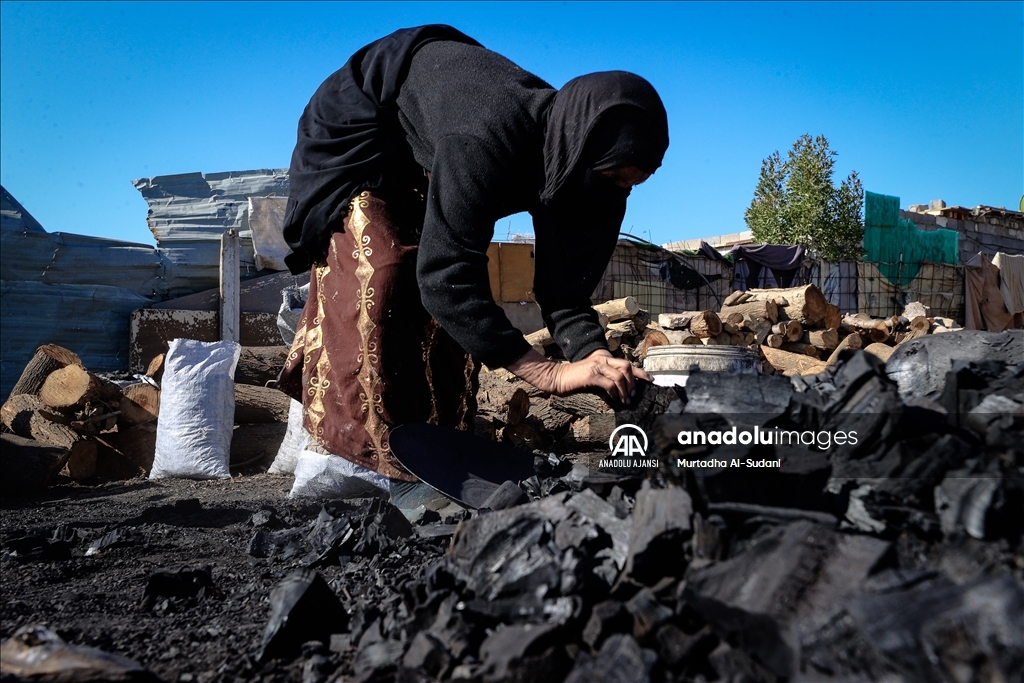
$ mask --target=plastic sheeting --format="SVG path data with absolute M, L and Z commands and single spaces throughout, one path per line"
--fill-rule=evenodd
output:
M 283 259 L 292 251 L 283 238 L 284 220 L 288 197 L 248 197 L 249 225 L 252 232 L 256 267 L 261 270 L 266 269 L 280 271 L 289 270 Z
M 959 233 L 952 230 L 939 229 L 932 231 L 919 230 L 912 221 L 899 218 L 899 198 L 870 192 L 865 192 L 865 228 L 864 237 L 865 261 L 877 264 L 879 272 L 892 283 L 898 286 L 913 280 L 917 275 L 920 264 L 927 262 L 957 264 L 959 259 Z
M 1000 291 L 1003 297 L 1009 312 L 1013 314 L 1021 313 L 1024 309 L 1024 255 L 1014 255 L 998 252 L 993 259 L 993 263 L 999 270 Z
M 999 286 L 999 269 L 991 263 L 985 253 L 978 253 L 966 263 L 966 290 L 967 294 L 966 327 L 973 330 L 987 330 L 993 332 L 1001 332 L 1013 326 L 1013 315 L 1008 311 Z

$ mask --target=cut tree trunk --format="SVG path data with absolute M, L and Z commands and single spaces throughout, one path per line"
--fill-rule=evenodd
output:
M 812 358 L 820 359 L 821 353 L 818 348 L 810 344 L 803 342 L 786 342 L 781 345 L 781 349 L 790 352 L 805 355 Z
M 838 306 L 829 303 L 823 320 L 821 326 L 827 329 L 838 329 L 841 323 L 842 318 L 842 314 Z
M 5 426 L 18 436 L 33 439 L 44 444 L 60 447 L 69 451 L 66 467 L 71 477 L 77 480 L 91 478 L 95 473 L 97 448 L 95 442 L 85 438 L 69 426 L 53 420 L 63 416 L 49 416 L 48 407 L 37 397 L 26 394 L 12 396 L 0 409 L 0 418 Z
M 65 465 L 70 455 L 69 450 L 12 434 L 4 433 L 0 435 L 0 467 L 4 473 L 0 480 L 0 489 L 5 497 L 32 493 L 44 488 Z
M 839 338 L 837 330 L 833 329 L 825 330 L 810 330 L 805 332 L 803 340 L 813 345 L 822 351 L 830 351 L 836 348 L 839 343 Z
M 55 408 L 62 408 L 80 405 L 86 402 L 103 402 L 118 401 L 122 392 L 118 386 L 89 372 L 81 365 L 69 365 L 51 373 L 46 379 L 39 392 L 39 398 L 48 406 Z
M 601 314 L 606 315 L 609 322 L 613 322 L 631 318 L 639 312 L 640 308 L 638 302 L 632 296 L 608 301 L 601 304 L 594 305 L 593 308 Z
M 797 287 L 772 289 L 754 289 L 750 291 L 756 300 L 785 299 L 785 304 L 780 306 L 779 317 L 790 320 L 795 320 L 807 325 L 815 326 L 820 324 L 824 319 L 827 313 L 829 304 L 819 289 L 815 285 L 811 284 Z
M 777 371 L 787 376 L 816 374 L 826 369 L 827 365 L 823 362 L 802 354 L 798 354 L 769 347 L 762 347 L 767 362 Z
M 119 427 L 117 431 L 102 435 L 98 440 L 116 452 L 122 461 L 130 464 L 131 468 L 137 468 L 142 474 L 148 474 L 152 466 L 155 454 L 156 433 L 157 429 L 155 423 L 146 423 L 123 429 Z M 101 474 L 114 477 L 113 468 L 104 462 L 109 456 L 101 447 L 99 458 L 99 469 Z M 123 466 L 126 473 L 132 470 Z
M 911 319 L 909 324 L 909 328 L 914 331 L 918 331 L 927 334 L 931 328 L 931 324 L 926 316 L 918 316 Z
M 160 390 L 145 381 L 140 383 L 127 386 L 122 389 L 123 397 L 119 402 L 120 416 L 119 423 L 127 426 L 142 424 L 154 421 L 158 418 L 160 403 Z
M 290 398 L 282 392 L 276 389 L 260 386 L 235 384 L 235 424 L 287 422 L 290 405 Z
M 689 330 L 663 330 L 662 332 L 670 345 L 695 345 L 701 343 L 701 339 Z
M 840 354 L 846 350 L 854 350 L 861 349 L 863 345 L 860 335 L 856 333 L 851 333 L 846 336 L 836 347 L 825 363 L 829 366 L 833 366 L 838 362 Z
M 287 423 L 262 423 L 258 424 L 237 424 L 233 430 L 230 451 L 230 463 L 231 467 L 243 466 L 271 460 L 275 457 L 283 441 L 287 427 Z
M 745 317 L 749 315 L 757 319 L 767 320 L 773 324 L 779 321 L 779 313 L 778 306 L 771 300 L 763 301 L 749 301 L 739 304 L 727 306 L 723 306 L 719 314 L 720 317 L 727 317 L 734 313 L 739 313 Z
M 865 352 L 870 353 L 874 355 L 884 362 L 888 361 L 894 350 L 894 348 L 888 345 L 880 343 L 873 343 L 868 345 L 864 349 Z
M 23 394 L 37 395 L 42 387 L 47 377 L 53 372 L 69 365 L 80 365 L 81 361 L 77 354 L 63 347 L 48 344 L 39 347 L 23 370 L 21 376 L 14 386 L 10 394 L 11 396 Z
M 774 333 L 767 336 L 763 345 L 774 349 L 778 349 L 782 347 L 783 343 L 785 343 L 785 338 L 783 335 Z
M 741 304 L 753 297 L 750 293 L 740 290 L 735 290 L 730 294 L 728 295 L 722 303 L 723 306 L 732 306 Z
M 163 374 L 165 357 L 165 353 L 159 353 L 149 363 L 145 372 L 145 375 L 158 382 L 161 380 Z
M 688 329 L 695 335 L 703 338 L 717 336 L 722 330 L 722 323 L 720 317 L 714 311 L 704 310 L 700 311 L 690 311 L 670 314 L 666 313 L 660 314 L 658 321 L 662 328 L 676 330 Z
M 234 377 L 236 384 L 241 384 L 265 387 L 268 383 L 276 381 L 287 359 L 289 347 L 283 346 L 247 346 L 242 348 Z
M 653 328 L 648 328 L 645 332 L 642 340 L 637 347 L 636 352 L 637 357 L 641 360 L 646 358 L 648 350 L 653 347 L 671 344 L 665 331 Z

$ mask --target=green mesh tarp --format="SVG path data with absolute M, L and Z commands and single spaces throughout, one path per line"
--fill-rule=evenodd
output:
M 899 218 L 899 198 L 865 191 L 865 228 L 864 237 L 865 261 L 878 264 L 878 270 L 892 283 L 898 286 L 905 285 L 915 278 L 923 262 L 957 264 L 959 252 L 959 233 L 953 230 L 939 229 L 932 231 L 919 230 L 912 221 Z
M 864 226 L 891 228 L 896 227 L 899 220 L 899 198 L 891 196 L 865 191 Z

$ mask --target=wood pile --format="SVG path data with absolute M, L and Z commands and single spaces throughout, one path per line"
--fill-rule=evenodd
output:
M 3 489 L 13 492 L 28 491 L 46 486 L 59 474 L 80 482 L 127 479 L 148 474 L 154 459 L 164 354 L 152 358 L 141 381 L 122 386 L 89 371 L 74 352 L 56 345 L 39 346 L 0 410 L 0 421 L 3 425 L 3 466 L 8 482 Z M 275 379 L 286 357 L 287 347 L 244 347 L 236 375 L 236 425 L 232 441 L 231 460 L 233 469 L 274 458 L 287 427 L 289 400 L 282 392 L 262 385 L 270 378 Z
M 828 302 L 815 285 L 804 285 L 799 287 L 735 291 L 724 300 L 719 311 L 707 310 L 660 314 L 655 322 L 643 310 L 629 308 L 628 299 L 609 302 L 594 307 L 600 311 L 614 310 L 616 317 L 609 317 L 608 331 L 609 349 L 640 367 L 650 348 L 663 345 L 692 345 L 745 347 L 755 350 L 763 361 L 763 370 L 770 374 L 815 374 L 835 364 L 843 351 L 863 349 L 885 360 L 901 344 L 924 335 L 961 329 L 950 318 L 930 317 L 928 308 L 918 302 L 908 304 L 901 315 L 885 319 L 872 318 L 864 314 L 842 315 L 838 308 Z
M 153 378 L 162 371 L 162 358 L 154 359 L 147 376 L 149 380 L 123 388 L 91 372 L 83 366 L 78 356 L 69 350 L 53 344 L 39 347 L 24 369 L 10 396 L 0 409 L 0 419 L 6 429 L 4 469 L 24 479 L 23 469 L 35 470 L 37 465 L 24 456 L 17 457 L 7 448 L 9 435 L 20 437 L 17 452 L 47 453 L 53 456 L 44 476 L 27 477 L 41 487 L 60 472 L 79 482 L 101 474 L 107 478 L 129 478 L 149 470 L 155 443 L 155 422 L 159 409 L 159 391 Z

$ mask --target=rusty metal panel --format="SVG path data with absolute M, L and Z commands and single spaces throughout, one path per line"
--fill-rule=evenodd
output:
M 218 313 L 214 311 L 163 309 L 150 308 L 133 311 L 130 319 L 128 352 L 130 372 L 136 373 L 143 372 L 151 359 L 158 354 L 167 352 L 169 341 L 176 338 L 184 338 L 207 342 L 219 341 Z M 277 313 L 242 312 L 240 323 L 240 345 L 245 346 L 281 346 L 281 334 L 277 325 Z
M 501 282 L 501 297 L 500 301 L 509 303 L 522 301 L 531 302 L 535 301 L 533 290 L 535 266 L 534 261 L 534 245 L 527 243 L 499 243 Z

